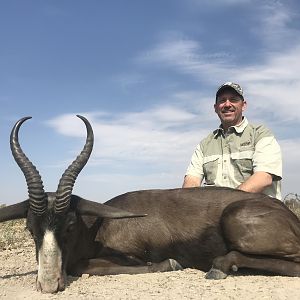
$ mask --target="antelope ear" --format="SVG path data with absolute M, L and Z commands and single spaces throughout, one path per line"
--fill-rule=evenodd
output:
M 126 218 L 143 217 L 148 215 L 145 214 L 137 214 L 133 213 L 120 209 L 114 207 L 99 203 L 87 200 L 84 199 L 74 195 L 72 195 L 71 203 L 71 207 L 81 214 L 82 215 L 87 215 L 98 216 L 104 218 L 111 218 L 115 219 Z
M 29 201 L 27 200 L 24 201 L 16 204 L 6 206 L 0 209 L 0 222 L 17 219 L 26 218 L 29 206 Z

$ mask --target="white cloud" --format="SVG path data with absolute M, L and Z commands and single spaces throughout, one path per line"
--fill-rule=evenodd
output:
M 278 1 L 265 1 L 256 6 L 256 13 L 253 20 L 256 24 L 256 25 L 252 30 L 263 42 L 266 48 L 276 50 L 290 48 L 295 42 L 299 42 L 299 32 L 289 26 L 293 21 L 298 19 L 299 15 L 288 6 L 287 6 L 286 2 Z
M 298 45 L 278 52 L 265 51 L 265 55 L 258 64 L 246 65 L 235 65 L 235 63 L 219 55 L 217 59 L 210 59 L 202 52 L 200 43 L 196 41 L 181 39 L 163 42 L 155 47 L 145 55 L 142 55 L 140 59 L 143 63 L 156 63 L 164 67 L 172 68 L 178 72 L 189 75 L 203 84 L 216 88 L 221 82 L 229 80 L 241 83 L 249 100 L 250 107 L 252 107 L 253 111 L 259 109 L 261 113 L 272 113 L 278 122 L 285 121 L 299 121 L 300 107 L 297 100 L 300 87 L 300 81 L 299 77 L 300 69 L 300 38 Z M 203 96 L 207 98 L 208 94 Z
M 189 124 L 194 124 L 196 119 L 198 119 L 198 115 L 181 108 L 165 106 L 140 112 L 118 114 L 98 113 L 91 113 L 83 114 L 91 121 L 95 135 L 95 147 L 93 157 L 93 162 L 97 164 L 104 161 L 122 161 L 126 162 L 131 161 L 141 161 L 155 163 L 159 165 L 165 163 L 186 161 L 191 154 L 191 150 L 195 145 L 207 129 L 202 130 L 198 128 L 187 128 Z M 67 114 L 58 117 L 47 122 L 50 126 L 55 128 L 59 133 L 70 136 L 81 137 L 85 136 L 85 130 L 81 123 L 72 115 Z
M 300 66 L 299 58 L 300 50 L 300 43 L 298 46 L 288 51 L 281 53 L 270 53 L 270 56 L 266 59 L 264 64 L 245 68 L 241 70 L 239 77 L 241 82 L 245 83 L 247 89 L 246 91 L 249 102 L 255 111 L 261 113 L 269 113 L 274 115 L 277 120 L 278 126 L 287 121 L 292 121 L 299 124 L 300 107 L 297 105 L 298 101 L 298 95 L 300 88 L 300 78 L 299 80 Z
M 94 113 L 83 113 L 90 121 L 94 130 L 95 142 L 93 153 L 83 175 L 80 180 L 80 185 L 75 188 L 75 193 L 85 193 L 88 198 L 94 196 L 107 199 L 117 194 L 136 189 L 177 187 L 181 186 L 185 170 L 196 144 L 208 133 L 209 129 L 200 126 L 199 116 L 181 107 L 173 107 L 165 106 L 140 112 L 112 114 L 102 112 Z M 78 137 L 82 137 L 86 135 L 83 124 L 71 114 L 65 114 L 47 122 L 47 124 L 63 135 Z M 97 182 L 96 187 L 101 186 L 100 190 L 94 187 Z
M 202 50 L 201 44 L 194 40 L 182 39 L 165 40 L 151 50 L 141 55 L 138 60 L 141 63 L 153 64 L 154 62 L 160 66 L 163 65 L 193 76 L 197 79 L 202 80 L 209 81 L 212 83 L 220 82 L 226 72 L 229 77 L 233 66 L 229 56 L 224 53 L 205 54 Z

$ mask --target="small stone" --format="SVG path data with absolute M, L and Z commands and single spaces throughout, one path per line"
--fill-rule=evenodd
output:
M 81 278 L 86 279 L 90 277 L 90 275 L 88 274 L 82 274 Z

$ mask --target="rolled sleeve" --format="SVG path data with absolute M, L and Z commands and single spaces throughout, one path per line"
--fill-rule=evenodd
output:
M 282 177 L 282 159 L 281 150 L 279 145 L 274 136 L 267 136 L 269 137 L 264 137 L 260 139 L 257 143 L 255 147 L 255 151 L 253 157 L 253 168 L 254 172 L 263 171 L 272 174 L 275 178 L 275 180 L 280 180 Z
M 198 177 L 201 179 L 202 179 L 204 174 L 203 169 L 203 152 L 201 148 L 201 144 L 198 144 L 192 156 L 191 161 L 188 167 L 185 175 L 190 175 Z

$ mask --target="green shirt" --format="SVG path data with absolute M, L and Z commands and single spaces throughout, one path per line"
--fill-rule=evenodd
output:
M 203 139 L 197 146 L 192 156 L 190 164 L 185 175 L 192 175 L 198 177 L 202 180 L 205 179 L 204 184 L 209 185 L 222 186 L 235 188 L 248 179 L 254 172 L 262 171 L 270 173 L 273 177 L 272 185 L 266 188 L 263 193 L 281 200 L 282 161 L 280 147 L 271 131 L 262 125 L 251 125 L 245 117 L 239 126 L 231 126 L 225 134 L 221 127 L 220 127 Z

